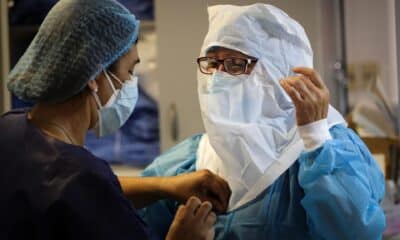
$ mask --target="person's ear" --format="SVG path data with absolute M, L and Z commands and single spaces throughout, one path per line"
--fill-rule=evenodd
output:
M 88 84 L 87 85 L 90 90 L 94 92 L 97 92 L 98 90 L 98 85 L 96 81 L 94 80 L 89 80 Z

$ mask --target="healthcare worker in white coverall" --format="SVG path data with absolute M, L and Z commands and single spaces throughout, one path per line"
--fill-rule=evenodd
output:
M 199 59 L 198 92 L 201 111 L 206 133 L 191 137 L 159 157 L 143 172 L 143 176 L 173 176 L 205 168 L 227 180 L 232 190 L 228 212 L 218 216 L 215 231 L 215 239 L 353 239 L 380 239 L 385 226 L 384 214 L 379 204 L 384 194 L 384 177 L 367 148 L 356 134 L 348 128 L 342 117 L 329 103 L 329 92 L 320 76 L 313 68 L 313 54 L 309 41 L 301 25 L 275 6 L 262 4 L 244 6 L 220 5 L 209 7 L 209 30 L 205 38 Z M 141 213 L 147 223 L 162 233 L 166 233 L 178 206 L 174 200 L 161 200 L 145 208 Z

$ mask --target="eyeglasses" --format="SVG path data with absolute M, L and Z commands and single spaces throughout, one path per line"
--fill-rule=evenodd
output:
M 205 74 L 212 74 L 216 71 L 217 71 L 221 64 L 223 64 L 224 68 L 224 70 L 228 73 L 232 75 L 240 75 L 246 73 L 247 70 L 250 64 L 255 63 L 259 60 L 257 59 L 248 58 L 232 57 L 223 59 L 219 59 L 212 57 L 201 57 L 197 59 L 197 61 L 198 65 L 201 72 Z

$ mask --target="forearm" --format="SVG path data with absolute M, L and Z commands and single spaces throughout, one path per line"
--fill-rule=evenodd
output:
M 133 202 L 134 206 L 139 209 L 144 207 L 158 200 L 171 197 L 171 194 L 168 187 L 168 177 L 118 177 L 120 183 L 123 191 L 125 195 L 129 200 Z
M 197 197 L 203 201 L 208 201 L 212 204 L 214 209 L 219 212 L 225 212 L 227 208 L 231 192 L 226 181 L 207 170 L 201 170 L 190 173 L 182 174 L 176 176 L 160 177 L 118 177 L 124 193 L 134 204 L 137 208 L 141 208 L 154 202 L 155 201 L 167 198 L 175 200 L 181 203 L 186 202 L 189 198 L 193 196 Z
M 302 201 L 302 205 L 306 211 L 311 224 L 311 232 L 326 239 L 379 239 L 383 231 L 385 223 L 383 212 L 379 205 L 379 201 L 383 194 L 383 178 L 378 168 L 368 152 L 363 150 L 354 138 L 349 137 L 346 141 L 338 140 L 332 140 L 325 144 L 318 150 L 304 154 L 300 158 L 299 182 L 304 191 L 305 195 Z M 352 231 L 348 230 L 348 225 L 352 225 Z M 341 132 L 340 136 L 345 137 L 344 132 Z

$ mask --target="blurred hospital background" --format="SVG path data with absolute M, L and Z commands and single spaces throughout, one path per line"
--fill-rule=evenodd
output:
M 360 135 L 371 151 L 384 172 L 386 179 L 386 197 L 383 203 L 387 218 L 386 239 L 400 239 L 400 183 L 399 179 L 400 139 L 399 81 L 400 77 L 400 0 L 197 0 L 118 0 L 142 20 L 139 47 L 139 53 L 142 61 L 137 72 L 140 78 L 140 97 L 134 112 L 122 129 L 112 136 L 99 140 L 92 133 L 87 136 L 86 147 L 111 163 L 116 173 L 123 175 L 136 175 L 158 155 L 189 136 L 203 131 L 203 127 L 198 104 L 196 81 L 197 68 L 195 60 L 199 54 L 201 45 L 208 28 L 207 6 L 217 4 L 232 4 L 245 5 L 257 2 L 270 3 L 282 9 L 302 24 L 310 38 L 314 53 L 315 68 L 321 73 L 331 92 L 331 102 L 346 118 L 350 126 Z M 30 43 L 47 13 L 58 0 L 0 0 L 0 113 L 16 108 L 30 107 L 32 103 L 22 101 L 11 95 L 6 88 L 6 76 Z

